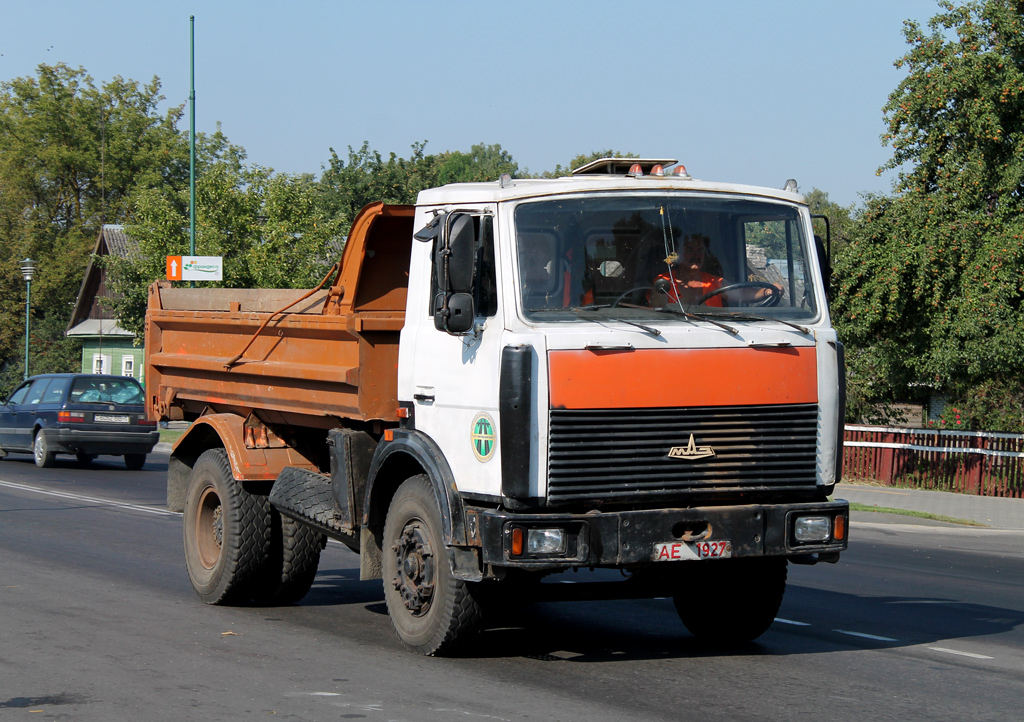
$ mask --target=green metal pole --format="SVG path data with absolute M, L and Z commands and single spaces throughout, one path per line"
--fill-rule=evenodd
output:
M 195 255 L 195 174 L 195 97 L 194 74 L 194 16 L 190 16 L 190 72 L 191 76 L 190 95 L 190 255 Z
M 24 373 L 24 378 L 26 381 L 29 377 L 29 335 L 30 313 L 30 291 L 31 281 L 26 278 L 26 299 L 25 322 L 25 350 Z

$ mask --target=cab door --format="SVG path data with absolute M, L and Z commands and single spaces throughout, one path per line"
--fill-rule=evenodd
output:
M 410 361 L 415 426 L 438 444 L 452 470 L 461 493 L 500 494 L 500 454 L 498 438 L 500 360 L 503 334 L 493 213 L 484 208 L 467 208 L 447 213 L 429 244 L 415 249 L 423 263 L 431 268 L 429 288 L 426 283 L 410 284 L 410 293 L 422 294 L 415 305 L 427 313 L 414 324 L 414 352 Z M 455 259 L 458 251 L 446 258 L 445 245 L 453 231 L 464 233 L 472 229 L 472 257 L 471 270 L 446 268 L 446 262 Z M 451 277 L 463 273 L 462 279 Z

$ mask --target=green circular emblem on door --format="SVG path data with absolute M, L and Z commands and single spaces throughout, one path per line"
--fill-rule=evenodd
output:
M 471 441 L 474 454 L 479 461 L 486 462 L 492 457 L 496 447 L 496 437 L 493 419 L 486 413 L 480 413 L 474 419 L 472 424 Z

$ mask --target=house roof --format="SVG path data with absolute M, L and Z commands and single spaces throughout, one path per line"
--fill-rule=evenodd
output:
M 109 255 L 123 258 L 134 252 L 137 244 L 130 236 L 125 233 L 122 225 L 104 224 L 101 228 L 88 264 L 73 311 L 65 334 L 72 335 L 72 330 L 76 329 L 88 320 L 93 303 L 104 279 L 104 271 L 95 260 L 99 257 Z M 107 334 L 106 330 L 97 330 L 97 334 Z
M 123 329 L 118 325 L 116 320 L 108 319 L 87 319 L 66 331 L 66 336 L 73 337 L 112 336 L 119 336 L 134 337 L 132 333 Z

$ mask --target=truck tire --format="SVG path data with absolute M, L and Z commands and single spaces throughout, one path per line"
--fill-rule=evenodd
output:
M 253 601 L 259 605 L 275 606 L 295 604 L 307 594 L 313 583 L 318 567 L 321 551 L 326 543 L 326 536 L 290 518 L 281 515 L 271 508 L 271 524 L 272 534 L 268 558 L 253 591 Z
M 703 562 L 685 562 L 687 573 L 674 597 L 674 605 L 684 625 L 698 639 L 719 644 L 734 645 L 752 641 L 760 636 L 771 626 L 780 607 L 785 590 L 787 575 L 787 561 L 785 557 L 765 557 Z
M 400 486 L 390 504 L 384 528 L 382 570 L 385 600 L 394 629 L 404 646 L 417 653 L 431 656 L 449 652 L 479 628 L 482 618 L 482 611 L 468 583 L 453 576 L 442 537 L 441 517 L 432 487 L 426 475 L 418 475 L 408 479 Z
M 56 454 L 49 446 L 46 440 L 46 436 L 42 429 L 36 433 L 33 446 L 33 455 L 36 466 L 42 468 L 48 468 L 53 466 L 54 461 Z
M 146 454 L 139 454 L 125 454 L 124 459 L 125 465 L 128 470 L 140 470 L 144 466 L 147 456 Z
M 242 483 L 233 479 L 226 452 L 219 448 L 205 451 L 198 459 L 192 471 L 186 496 L 183 527 L 185 559 L 192 586 L 201 600 L 209 604 L 236 604 L 248 602 L 252 595 L 252 586 L 267 561 L 270 543 L 270 507 L 266 496 L 248 492 Z

